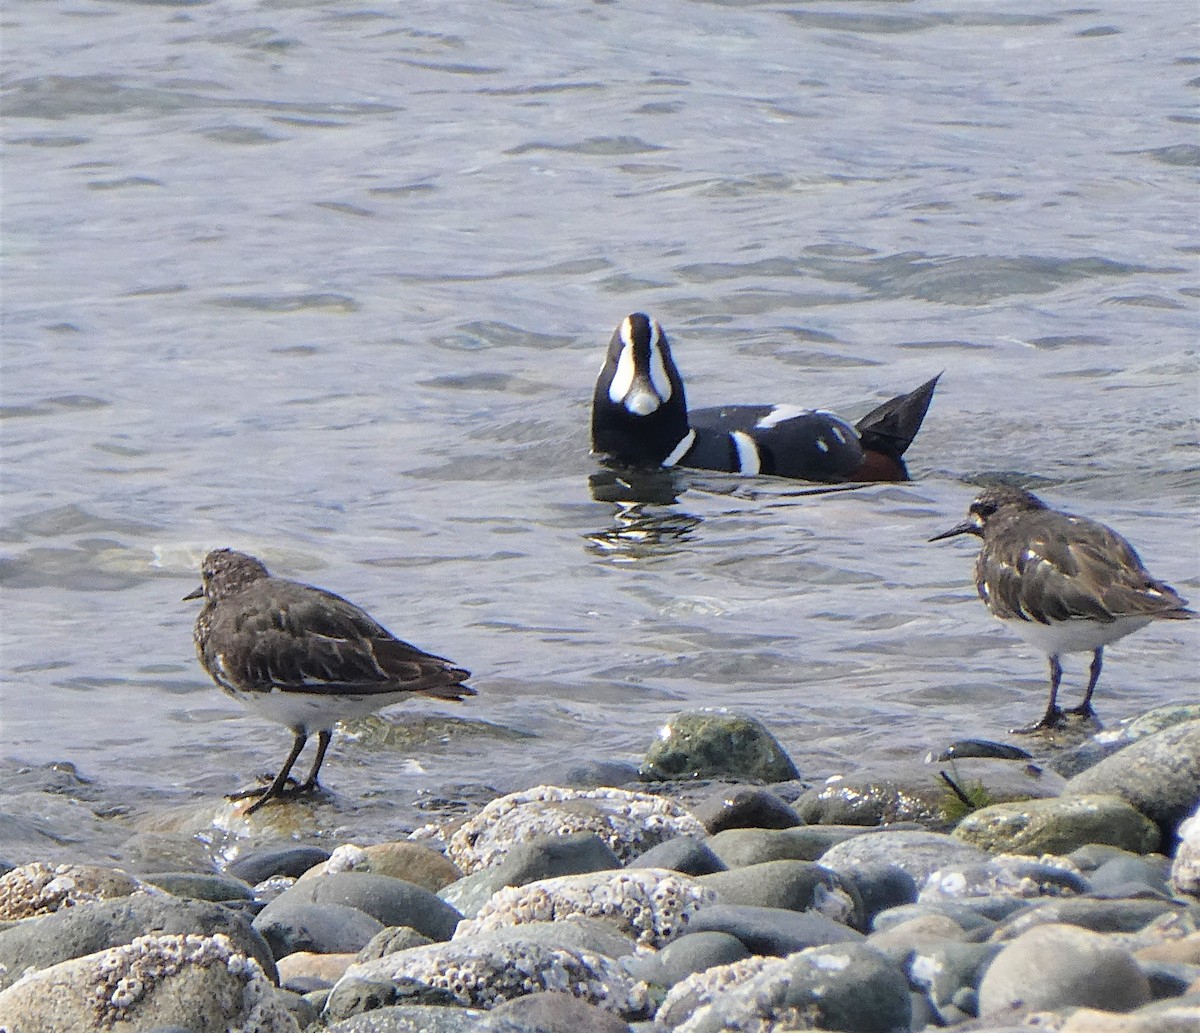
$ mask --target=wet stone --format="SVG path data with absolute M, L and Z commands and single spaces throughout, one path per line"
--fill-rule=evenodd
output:
M 919 901 L 923 903 L 941 899 L 959 899 L 1005 895 L 1023 898 L 1071 895 L 1088 892 L 1090 884 L 1074 864 L 1064 857 L 1033 858 L 1020 855 L 1000 855 L 978 863 L 955 864 L 932 872 L 921 888 Z
M 141 880 L 176 896 L 217 902 L 242 901 L 252 900 L 254 895 L 252 887 L 239 879 L 211 874 L 184 872 L 158 872 L 141 875 Z
M 727 829 L 710 836 L 705 843 L 728 867 L 732 868 L 769 861 L 787 859 L 812 861 L 821 859 L 831 847 L 846 840 L 868 834 L 874 834 L 877 830 L 856 826 L 800 826 L 786 829 Z
M 1112 845 L 1135 853 L 1146 853 L 1157 849 L 1160 839 L 1158 827 L 1120 797 L 1109 795 L 1068 796 L 1057 798 L 997 804 L 974 811 L 966 816 L 953 831 L 955 837 L 993 853 L 1042 854 L 1067 854 L 1082 846 L 1094 844 Z
M 841 923 L 815 912 L 796 912 L 781 908 L 741 905 L 718 905 L 702 908 L 689 923 L 689 932 L 718 931 L 734 936 L 753 954 L 781 956 L 813 946 L 863 939 L 862 934 Z
M 1021 911 L 1003 923 L 993 936 L 999 940 L 1010 940 L 1038 925 L 1051 923 L 1083 928 L 1102 933 L 1136 933 L 1166 915 L 1174 915 L 1183 911 L 1183 906 L 1172 901 L 1151 898 L 1143 899 L 1097 899 L 1086 897 L 1073 897 L 1048 900 Z
M 731 786 L 702 800 L 692 811 L 711 835 L 729 828 L 780 829 L 802 825 L 802 820 L 795 810 L 772 792 L 755 786 Z
M 381 875 L 402 879 L 435 893 L 462 877 L 462 872 L 442 854 L 421 843 L 402 841 L 360 847 L 353 844 L 344 844 L 336 848 L 330 856 L 302 874 L 301 879 L 346 872 Z
M 255 851 L 230 863 L 226 868 L 227 874 L 254 886 L 274 876 L 286 876 L 295 878 L 329 858 L 330 852 L 322 848 L 307 846 L 295 846 L 284 848 L 276 848 Z
M 816 862 L 782 860 L 753 865 L 701 877 L 698 881 L 715 892 L 723 904 L 765 906 L 799 911 L 814 910 L 845 925 L 861 929 L 866 924 L 861 902 L 853 883 Z
M 386 927 L 373 937 L 358 951 L 355 961 L 369 961 L 397 951 L 434 942 L 434 941 L 408 926 Z
M 750 957 L 750 953 L 740 940 L 731 934 L 714 931 L 688 933 L 654 953 L 636 955 L 625 960 L 625 969 L 634 979 L 656 985 L 670 987 L 691 975 L 719 965 L 724 965 Z
M 323 954 L 355 953 L 385 928 L 380 921 L 355 907 L 325 902 L 321 903 L 281 897 L 266 908 L 254 920 L 253 926 L 267 942 L 277 960 L 296 952 Z
M 979 989 L 980 1016 L 1010 1015 L 1014 1010 L 1060 1009 L 1071 1005 L 1121 1012 L 1135 1008 L 1151 1000 L 1148 981 L 1132 955 L 1107 937 L 1086 930 L 1064 925 L 1039 925 L 1009 942 L 986 970 Z
M 677 714 L 660 729 L 657 740 L 647 753 L 639 770 L 642 781 L 660 781 L 681 778 L 733 778 L 772 782 L 781 782 L 801 777 L 793 763 L 777 740 L 761 722 L 751 716 L 724 708 L 704 708 Z
M 703 841 L 691 836 L 679 836 L 661 843 L 628 862 L 627 867 L 665 868 L 692 876 L 698 876 L 726 870 L 727 866 Z
M 852 877 L 853 869 L 863 865 L 883 863 L 893 865 L 908 873 L 920 887 L 932 872 L 953 865 L 979 863 L 988 859 L 985 851 L 945 834 L 916 830 L 880 830 L 835 844 L 820 859 L 823 865 Z

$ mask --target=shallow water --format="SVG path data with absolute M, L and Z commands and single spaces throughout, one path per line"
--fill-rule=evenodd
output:
M 735 705 L 764 719 L 808 775 L 915 754 L 962 734 L 997 737 L 1042 711 L 1045 660 L 992 622 L 973 595 L 970 544 L 924 541 L 961 518 L 979 476 L 1004 470 L 1028 478 L 1051 501 L 1112 523 L 1134 541 L 1155 574 L 1199 596 L 1197 427 L 1196 91 L 1200 60 L 1176 3 L 1033 6 L 1014 3 L 419 3 L 373 9 L 335 2 L 45 4 L 18 0 L 4 11 L 4 290 L 0 667 L 6 790 L 45 788 L 49 761 L 74 763 L 109 809 L 135 817 L 222 794 L 280 763 L 289 738 L 219 694 L 192 657 L 190 591 L 205 550 L 228 544 L 260 555 L 272 569 L 349 595 L 403 637 L 472 669 L 479 697 L 461 706 L 415 703 L 387 714 L 436 716 L 388 751 L 336 741 L 323 777 L 368 832 L 420 820 L 420 805 L 524 784 L 536 769 L 564 759 L 638 759 L 663 719 L 686 706 Z M 915 483 L 814 495 L 805 484 L 681 473 L 630 494 L 587 455 L 591 384 L 615 323 L 635 308 L 654 312 L 670 334 L 694 405 L 763 400 L 818 405 L 851 417 L 945 369 L 927 424 L 908 455 Z M 1168 622 L 1110 648 L 1096 701 L 1107 724 L 1198 693 L 1196 627 Z M 99 854 L 113 845 L 84 822 L 71 849 Z M 1071 657 L 1063 696 L 1076 698 L 1087 658 Z M 0 850 L 23 860 L 24 839 Z

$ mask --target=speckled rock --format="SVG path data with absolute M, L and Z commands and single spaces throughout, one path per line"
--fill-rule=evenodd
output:
M 730 778 L 777 782 L 800 778 L 799 773 L 781 745 L 763 724 L 752 716 L 719 706 L 683 712 L 670 719 L 659 731 L 658 737 L 647 753 L 639 770 L 640 777 L 647 782 L 681 778 Z
M 695 972 L 674 984 L 655 1015 L 655 1030 L 673 1030 L 679 1027 L 698 1011 L 711 1004 L 720 997 L 735 989 L 777 962 L 775 957 L 751 955 Z
M 1083 928 L 1102 933 L 1134 933 L 1167 916 L 1186 914 L 1184 906 L 1174 901 L 1154 898 L 1113 899 L 1084 897 L 1064 897 L 1058 896 L 1020 910 L 1000 924 L 991 937 L 999 941 L 1014 939 L 1037 925 L 1058 924 Z
M 523 939 L 519 929 L 409 949 L 374 961 L 354 964 L 332 991 L 327 1009 L 337 1015 L 338 997 L 352 991 L 355 981 L 374 986 L 384 983 L 427 989 L 447 994 L 462 1006 L 490 1008 L 504 1000 L 543 990 L 561 990 L 630 1018 L 644 1017 L 649 1003 L 644 988 L 629 977 L 617 961 L 591 952 L 551 947 Z
M 1139 739 L 1069 780 L 1064 792 L 1073 795 L 1114 794 L 1123 798 L 1172 836 L 1184 819 L 1200 805 L 1200 719 L 1177 724 Z
M 324 954 L 301 951 L 280 958 L 277 963 L 280 986 L 299 992 L 308 992 L 320 986 L 332 987 L 358 958 L 352 953 Z
M 722 903 L 774 907 L 798 911 L 815 910 L 843 924 L 862 929 L 866 918 L 854 884 L 839 874 L 815 862 L 781 860 L 752 865 L 701 877 L 698 881 L 716 893 Z
M 1124 799 L 1110 795 L 1068 795 L 1056 798 L 997 804 L 976 810 L 966 816 L 953 831 L 955 837 L 993 853 L 1028 854 L 1067 854 L 1083 845 L 1098 844 L 1111 845 L 1137 853 L 1147 853 L 1157 849 L 1160 839 L 1159 828 Z
M 48 1030 L 102 1030 L 118 1023 L 131 1032 L 178 1024 L 195 1033 L 228 1033 L 239 1029 L 260 1033 L 298 1033 L 298 1026 L 257 963 L 234 949 L 227 938 L 220 936 L 142 936 L 128 944 L 67 961 L 31 974 L 0 993 L 0 1025 L 13 1033 L 41 1033 Z M 203 1012 L 197 1013 L 197 1001 L 205 1002 Z
M 917 949 L 907 965 L 911 985 L 924 991 L 935 1016 L 942 1024 L 950 1025 L 965 1020 L 977 1012 L 978 986 L 989 965 L 1003 948 L 1001 944 L 987 943 L 944 942 Z
M 694 879 L 668 870 L 639 868 L 555 878 L 500 890 L 480 910 L 476 918 L 461 923 L 455 938 L 469 937 L 485 932 L 533 921 L 556 921 L 574 916 L 610 919 L 619 930 L 634 936 L 642 946 L 660 947 L 682 934 L 692 916 L 705 906 L 715 903 L 718 895 Z
M 146 889 L 144 884 L 121 870 L 83 864 L 48 864 L 35 862 L 17 867 L 0 877 L 0 921 L 21 919 L 45 914 L 84 903 L 126 896 Z
M 434 942 L 432 939 L 407 926 L 394 926 L 383 929 L 358 951 L 355 960 L 360 961 L 372 960 L 397 951 Z
M 585 832 L 595 833 L 623 862 L 664 840 L 682 835 L 704 836 L 704 829 L 698 820 L 672 801 L 654 795 L 617 789 L 576 790 L 550 786 L 541 786 L 491 801 L 479 813 L 463 822 L 447 841 L 447 853 L 465 874 L 498 863 L 514 845 L 545 836 Z M 419 830 L 416 835 L 437 835 L 437 830 Z
M 693 813 L 703 824 L 710 834 L 731 828 L 788 828 L 802 825 L 802 820 L 793 808 L 773 793 L 757 786 L 733 785 L 707 797 L 693 808 Z
M 336 848 L 328 858 L 316 864 L 301 875 L 300 880 L 312 878 L 322 875 L 346 872 L 368 873 L 402 879 L 435 893 L 463 876 L 456 865 L 439 852 L 423 844 L 409 841 L 399 841 L 362 847 L 352 844 L 344 844 Z
M 1197 1033 L 1200 1029 L 1200 1002 L 1190 1003 L 1164 1001 L 1138 1009 L 1132 1013 L 1120 1014 L 1086 1008 L 1075 1010 L 1062 1024 L 1060 1033 Z
M 1178 831 L 1180 840 L 1170 872 L 1170 881 L 1176 892 L 1200 898 L 1200 805 L 1189 818 L 1182 823 Z
M 139 894 L 77 905 L 0 930 L 0 987 L 9 985 L 27 968 L 43 969 L 76 958 L 128 943 L 150 930 L 160 934 L 224 935 L 238 952 L 255 958 L 271 980 L 275 979 L 275 963 L 267 944 L 243 915 L 216 903 L 178 898 L 165 894 Z
M 1150 989 L 1146 977 L 1131 954 L 1107 937 L 1078 928 L 1062 925 L 1039 925 L 1011 941 L 989 966 L 979 987 L 979 1011 L 981 1016 L 1003 1016 L 1019 1010 L 1061 1009 L 1070 1006 L 1092 1007 L 1107 1011 L 1127 1011 L 1150 1001 Z
M 950 865 L 931 873 L 922 886 L 919 897 L 921 903 L 944 899 L 1004 896 L 1025 898 L 1083 893 L 1090 888 L 1087 880 L 1073 863 L 1063 857 L 1045 856 L 1037 859 L 1022 855 L 998 855 L 982 862 Z
M 445 940 L 451 936 L 461 916 L 458 912 L 429 891 L 404 880 L 378 875 L 343 872 L 297 882 L 263 909 L 254 921 L 260 927 L 273 921 L 273 916 L 298 904 L 339 904 L 358 909 L 375 918 L 384 926 L 408 925 L 435 940 Z
M 893 1033 L 910 1028 L 913 1007 L 905 974 L 880 953 L 863 944 L 840 944 L 812 948 L 774 961 L 750 977 L 716 995 L 712 1002 L 696 1010 L 677 1028 L 676 1033 L 744 1033 L 751 1030 L 778 1030 L 816 1028 L 831 1030 L 852 1030 L 856 1033 Z
M 821 865 L 852 877 L 853 871 L 860 865 L 884 863 L 897 867 L 909 874 L 919 887 L 934 870 L 956 864 L 982 863 L 988 855 L 978 848 L 945 834 L 916 830 L 880 830 L 835 844 L 820 859 Z
M 494 892 L 508 886 L 520 886 L 543 879 L 621 868 L 620 860 L 602 839 L 593 833 L 573 833 L 566 835 L 540 836 L 527 842 L 515 844 L 498 864 L 482 869 L 443 888 L 438 895 L 467 917 L 474 917 Z
M 285 895 L 268 905 L 253 921 L 253 926 L 267 942 L 277 960 L 295 952 L 308 952 L 321 954 L 352 953 L 361 949 L 386 927 L 379 920 L 355 907 L 327 902 L 316 903 Z

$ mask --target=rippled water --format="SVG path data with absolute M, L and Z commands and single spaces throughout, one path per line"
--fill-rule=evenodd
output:
M 970 586 L 972 547 L 924 540 L 961 517 L 979 475 L 1008 470 L 1036 480 L 1047 499 L 1112 523 L 1131 537 L 1157 575 L 1200 597 L 1196 217 L 1200 55 L 1180 4 L 860 3 L 421 3 L 372 7 L 337 2 L 155 3 L 14 1 L 4 11 L 2 689 L 6 789 L 39 788 L 48 776 L 23 767 L 73 762 L 111 810 L 137 816 L 227 791 L 280 763 L 289 738 L 220 695 L 195 664 L 190 642 L 196 562 L 209 547 L 229 544 L 360 602 L 400 635 L 473 669 L 480 696 L 461 707 L 417 704 L 388 711 L 403 739 L 388 749 L 337 741 L 324 777 L 367 834 L 419 819 L 416 802 L 524 784 L 539 767 L 564 758 L 638 759 L 663 718 L 689 705 L 732 704 L 764 718 L 808 775 L 921 752 L 960 733 L 998 737 L 1044 705 L 1044 660 L 989 619 Z M 612 326 L 633 309 L 653 311 L 672 335 L 693 403 L 791 401 L 855 415 L 945 369 L 926 426 L 908 456 L 916 483 L 813 495 L 802 484 L 682 473 L 630 491 L 601 472 L 587 453 L 587 403 Z M 1198 694 L 1196 628 L 1158 625 L 1111 648 L 1096 701 L 1106 722 Z M 103 852 L 103 833 L 82 825 L 73 850 Z M 1085 657 L 1069 659 L 1067 699 L 1077 694 Z

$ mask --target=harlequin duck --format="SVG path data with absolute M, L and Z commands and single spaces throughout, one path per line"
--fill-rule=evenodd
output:
M 877 407 L 853 425 L 828 412 L 781 405 L 734 405 L 688 411 L 682 379 L 672 358 L 669 342 L 658 323 L 641 312 L 626 317 L 615 331 L 595 388 L 592 412 L 592 451 L 625 466 L 679 466 L 746 474 L 766 474 L 822 482 L 871 481 L 903 481 L 909 479 L 903 456 L 921 425 L 939 378 L 935 377 L 908 394 L 896 397 Z

